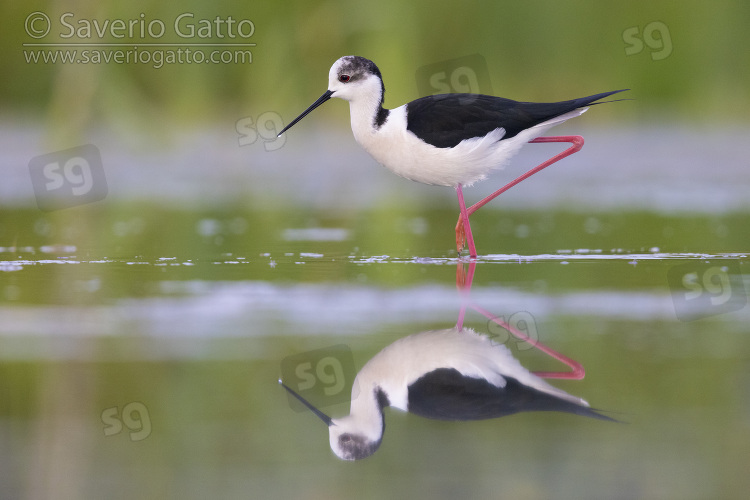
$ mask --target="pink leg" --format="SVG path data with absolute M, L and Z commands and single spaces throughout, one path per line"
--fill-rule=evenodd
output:
M 565 364 L 571 368 L 571 372 L 532 372 L 536 375 L 543 378 L 572 379 L 578 380 L 583 379 L 585 375 L 585 371 L 582 365 L 578 362 L 550 348 L 538 341 L 531 339 L 526 335 L 479 306 L 474 305 L 471 307 L 501 327 L 507 330 L 516 337 L 524 341 L 529 343 L 534 347 L 557 360 Z
M 533 143 L 564 142 L 572 143 L 571 147 L 549 159 L 538 166 L 530 170 L 483 199 L 468 209 L 468 215 L 470 215 L 490 201 L 517 184 L 554 163 L 580 150 L 585 142 L 583 136 L 556 136 L 554 137 L 540 137 L 528 142 Z
M 570 142 L 572 146 L 515 179 L 469 208 L 466 211 L 461 213 L 456 229 L 457 248 L 459 252 L 463 249 L 463 235 L 468 227 L 468 217 L 484 205 L 512 187 L 552 164 L 580 150 L 585 142 L 583 136 L 555 136 L 553 137 L 539 137 L 528 142 L 533 143 L 564 142 Z M 469 229 L 466 238 L 470 244 L 469 249 L 471 257 L 476 257 L 476 253 L 472 249 L 474 243 Z M 458 185 L 457 190 L 459 193 L 459 204 L 464 207 L 462 194 Z
M 457 193 L 459 204 L 462 227 L 462 234 L 464 234 L 469 247 L 470 257 L 476 257 L 477 255 L 469 221 L 469 213 L 465 205 L 461 184 L 458 184 L 455 189 Z M 460 244 L 458 240 L 459 236 L 457 226 L 457 245 Z M 461 248 L 463 245 L 461 241 Z

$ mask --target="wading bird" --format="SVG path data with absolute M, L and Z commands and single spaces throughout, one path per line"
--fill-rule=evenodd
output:
M 349 101 L 352 130 L 356 141 L 378 162 L 398 175 L 421 183 L 453 187 L 457 192 L 460 214 L 456 228 L 456 245 L 460 254 L 466 241 L 471 258 L 477 254 L 468 217 L 485 204 L 516 184 L 561 159 L 580 150 L 584 142 L 582 136 L 539 137 L 549 128 L 584 113 L 596 101 L 627 89 L 601 93 L 572 100 L 550 103 L 519 102 L 503 98 L 477 94 L 446 94 L 423 97 L 391 110 L 383 108 L 385 89 L 379 68 L 371 61 L 359 56 L 345 56 L 335 62 L 329 72 L 328 90 L 278 134 L 282 134 L 316 108 L 334 96 Z M 522 175 L 469 208 L 465 204 L 462 188 L 484 179 L 492 170 L 504 167 L 508 160 L 527 142 L 539 143 L 554 142 L 571 142 L 572 146 Z

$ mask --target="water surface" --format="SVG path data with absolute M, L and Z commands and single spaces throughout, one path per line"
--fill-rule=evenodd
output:
M 318 352 L 339 353 L 342 371 L 323 372 L 318 400 L 335 417 L 348 413 L 348 393 L 355 371 L 387 344 L 416 332 L 455 326 L 462 303 L 455 279 L 470 263 L 455 252 L 453 228 L 458 214 L 450 191 L 407 183 L 314 136 L 312 154 L 290 143 L 286 156 L 257 154 L 221 143 L 221 135 L 164 155 L 164 168 L 154 170 L 158 157 L 135 159 L 103 139 L 99 141 L 111 189 L 106 201 L 47 213 L 37 210 L 24 168 L 33 134 L 9 153 L 19 158 L 3 186 L 0 232 L 0 487 L 1 497 L 110 498 L 382 497 L 449 498 L 460 496 L 527 498 L 740 498 L 750 487 L 745 469 L 750 449 L 750 368 L 748 254 L 747 169 L 739 168 L 732 151 L 719 149 L 712 175 L 704 168 L 712 152 L 676 132 L 672 139 L 698 149 L 662 151 L 656 139 L 628 160 L 620 140 L 650 138 L 632 131 L 597 141 L 587 136 L 591 156 L 539 175 L 471 218 L 480 254 L 464 325 L 507 345 L 528 369 L 550 371 L 566 368 L 498 327 L 478 310 L 504 318 L 536 339 L 584 364 L 585 379 L 550 381 L 624 423 L 616 424 L 564 414 L 524 414 L 491 421 L 464 423 L 437 422 L 387 409 L 384 443 L 370 459 L 354 464 L 341 462 L 330 452 L 326 428 L 310 413 L 296 411 L 277 382 L 290 358 L 319 364 Z M 206 145 L 226 154 L 219 158 L 196 155 Z M 493 186 L 484 183 L 471 192 L 472 199 Z M 725 144 L 718 133 L 704 144 Z

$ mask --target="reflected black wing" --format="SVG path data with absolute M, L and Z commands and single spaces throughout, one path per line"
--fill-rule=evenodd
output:
M 482 137 L 499 127 L 503 127 L 506 133 L 503 139 L 513 137 L 522 131 L 578 108 L 589 105 L 603 98 L 625 90 L 617 90 L 572 100 L 552 103 L 540 103 L 520 102 L 498 97 L 476 94 L 446 94 L 430 96 L 418 99 L 407 104 L 407 129 L 427 143 L 440 148 L 454 147 L 463 140 L 476 137 Z
M 427 418 L 442 420 L 476 420 L 496 418 L 520 412 L 531 411 L 559 411 L 606 420 L 615 421 L 609 417 L 600 414 L 590 408 L 567 401 L 525 385 L 512 378 L 506 377 L 506 387 L 499 388 L 482 379 L 466 377 L 455 369 L 441 368 L 424 375 L 408 387 L 408 411 Z

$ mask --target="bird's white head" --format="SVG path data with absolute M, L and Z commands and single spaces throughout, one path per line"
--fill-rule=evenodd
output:
M 384 94 L 384 87 L 381 74 L 378 68 L 371 60 L 358 56 L 344 56 L 334 63 L 329 72 L 328 92 L 332 92 L 331 97 L 337 97 L 349 101 L 353 101 L 359 99 L 376 100 L 381 104 Z
M 383 407 L 388 405 L 387 396 L 381 391 L 372 392 L 372 398 L 366 406 L 365 411 L 357 413 L 353 412 L 348 416 L 333 420 L 289 387 L 279 380 L 280 385 L 321 419 L 329 427 L 329 437 L 331 449 L 340 459 L 352 461 L 365 458 L 373 454 L 380 446 L 384 431 Z
M 374 113 L 382 106 L 385 91 L 380 71 L 372 61 L 359 56 L 344 56 L 334 63 L 329 72 L 328 90 L 302 113 L 279 132 L 279 136 L 298 122 L 316 108 L 333 97 L 341 98 L 352 103 L 363 103 L 364 107 Z
M 382 441 L 383 434 L 382 415 L 377 427 L 373 428 L 370 422 L 363 422 L 354 415 L 339 419 L 334 419 L 331 426 L 329 426 L 329 437 L 331 449 L 340 459 L 349 461 L 358 460 L 368 457 L 374 453 L 379 447 Z

